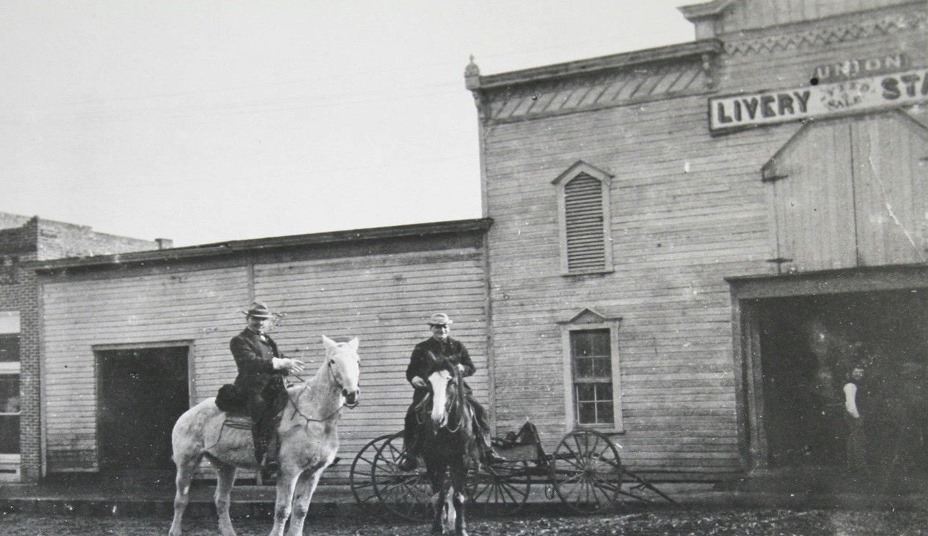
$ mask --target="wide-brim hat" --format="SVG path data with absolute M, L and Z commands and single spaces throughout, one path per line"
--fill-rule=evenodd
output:
M 275 314 L 271 312 L 267 305 L 261 302 L 253 302 L 243 313 L 248 317 L 260 318 L 263 319 L 270 318 Z
M 449 325 L 454 323 L 447 314 L 443 313 L 436 313 L 430 316 L 428 321 L 428 325 Z

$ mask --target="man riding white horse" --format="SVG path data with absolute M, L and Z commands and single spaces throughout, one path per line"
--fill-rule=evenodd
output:
M 284 376 L 302 372 L 306 363 L 299 360 L 283 357 L 276 344 L 267 333 L 274 315 L 264 303 L 253 302 L 246 313 L 247 328 L 230 340 L 230 346 L 238 371 L 234 384 L 238 391 L 247 398 L 247 410 L 253 422 L 252 433 L 254 441 L 256 461 L 272 474 L 279 469 L 276 445 L 268 450 L 276 429 L 276 416 L 288 402 Z
M 407 471 L 415 469 L 418 465 L 418 439 L 417 435 L 418 421 L 415 409 L 428 393 L 427 377 L 432 363 L 435 357 L 446 357 L 455 365 L 463 377 L 474 375 L 476 369 L 465 346 L 459 341 L 450 337 L 450 325 L 454 322 L 444 313 L 436 313 L 430 317 L 428 323 L 432 337 L 417 344 L 412 353 L 406 373 L 407 379 L 415 389 L 413 400 L 406 414 L 404 425 L 404 437 L 405 453 L 400 463 L 400 469 Z M 483 462 L 494 463 L 506 460 L 493 450 L 491 442 L 491 434 L 485 410 L 473 396 L 472 391 L 465 381 L 466 392 L 474 407 L 474 421 L 478 442 L 483 454 Z

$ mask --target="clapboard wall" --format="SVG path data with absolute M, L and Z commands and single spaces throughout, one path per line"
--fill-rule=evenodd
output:
M 229 340 L 245 326 L 241 310 L 253 299 L 265 301 L 274 309 L 286 313 L 273 335 L 284 353 L 309 361 L 313 374 L 325 355 L 320 336 L 360 338 L 362 400 L 358 407 L 343 413 L 340 429 L 342 458 L 351 459 L 359 447 L 377 436 L 399 430 L 412 393 L 404 374 L 413 345 L 429 336 L 426 320 L 432 312 L 445 311 L 456 320 L 454 334 L 469 347 L 479 370 L 470 382 L 481 399 L 488 397 L 486 326 L 487 321 L 483 239 L 488 220 L 466 221 L 260 240 L 122 256 L 52 261 L 40 267 L 42 312 L 43 400 L 47 472 L 98 471 L 97 414 L 98 398 L 94 350 L 188 343 L 192 349 L 190 384 L 193 404 L 214 395 L 218 387 L 235 379 L 236 369 L 228 348 Z M 331 477 L 345 471 L 349 464 L 343 464 Z
M 674 473 L 689 478 L 716 478 L 744 470 L 737 401 L 740 367 L 734 358 L 733 303 L 726 278 L 737 275 L 770 276 L 777 274 L 776 251 L 769 187 L 762 180 L 761 167 L 802 128 L 798 122 L 713 136 L 707 126 L 707 99 L 712 95 L 808 85 L 818 64 L 907 52 L 913 65 L 925 65 L 924 2 L 908 3 L 877 12 L 853 13 L 872 6 L 817 2 L 791 2 L 785 13 L 750 7 L 770 2 L 714 2 L 729 5 L 716 28 L 735 32 L 712 40 L 481 78 L 473 65 L 466 81 L 476 96 L 480 118 L 486 215 L 495 220 L 488 236 L 492 350 L 495 355 L 496 413 L 498 429 L 517 428 L 527 417 L 537 424 L 550 450 L 568 429 L 572 420 L 565 409 L 565 361 L 561 325 L 587 308 L 619 319 L 617 385 L 621 386 L 622 430 L 613 430 L 624 461 L 637 470 Z M 607 274 L 563 276 L 556 179 L 580 161 L 611 175 L 610 199 L 612 264 Z M 555 106 L 514 106 L 514 96 L 547 95 L 554 87 L 562 97 Z M 664 80 L 688 76 L 697 65 L 701 74 L 685 86 L 664 84 Z M 615 93 L 613 80 L 635 79 L 633 87 Z M 924 110 L 909 106 L 904 113 L 924 121 Z M 764 25 L 764 31 L 739 33 L 736 28 Z M 612 94 L 622 98 L 604 100 L 599 96 Z
M 242 319 L 235 314 L 238 303 L 247 303 L 249 283 L 246 266 L 161 270 L 134 275 L 132 269 L 98 279 L 90 276 L 63 279 L 42 284 L 42 312 L 45 322 L 42 340 L 43 356 L 43 392 L 47 471 L 52 472 L 74 470 L 94 470 L 98 469 L 97 419 L 98 400 L 95 349 L 117 345 L 138 346 L 165 343 L 191 343 L 194 348 L 192 392 L 205 395 L 211 392 L 209 387 L 230 378 L 228 340 L 238 329 Z
M 727 2 L 728 6 L 719 26 L 722 33 L 726 33 L 770 27 L 771 26 L 810 21 L 844 14 L 853 11 L 864 11 L 907 3 L 905 0 L 748 0 Z
M 624 433 L 615 440 L 624 446 L 622 457 L 635 468 L 718 474 L 738 469 L 730 300 L 726 274 L 769 272 L 765 198 L 758 176 L 744 173 L 740 154 L 711 159 L 727 141 L 712 140 L 705 131 L 704 97 L 685 97 L 646 104 L 495 126 L 487 134 L 486 153 L 488 206 L 495 223 L 489 236 L 493 352 L 495 361 L 497 427 L 514 428 L 530 417 L 553 447 L 566 430 L 563 356 L 560 323 L 587 308 L 620 316 L 619 353 Z M 561 274 L 556 190 L 551 182 L 579 159 L 613 174 L 611 205 L 614 272 L 594 276 L 565 276 Z

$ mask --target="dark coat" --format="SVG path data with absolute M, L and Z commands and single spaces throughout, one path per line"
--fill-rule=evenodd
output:
M 443 342 L 438 340 L 433 337 L 419 343 L 414 348 L 407 368 L 406 375 L 408 381 L 417 376 L 427 381 L 432 362 L 431 354 L 448 358 L 455 365 L 459 364 L 464 367 L 463 376 L 467 377 L 473 375 L 476 369 L 466 348 L 460 341 L 449 337 Z M 416 389 L 414 395 L 414 403 L 420 402 L 425 395 L 427 391 L 423 389 Z M 465 383 L 465 387 L 469 395 L 471 390 Z
M 238 374 L 234 383 L 236 387 L 250 399 L 254 398 L 260 395 L 267 399 L 273 398 L 269 394 L 275 394 L 285 390 L 283 379 L 289 372 L 274 369 L 272 359 L 281 357 L 276 344 L 269 336 L 265 335 L 265 342 L 260 339 L 259 334 L 249 329 L 245 329 L 242 333 L 231 339 L 230 348 L 238 369 Z

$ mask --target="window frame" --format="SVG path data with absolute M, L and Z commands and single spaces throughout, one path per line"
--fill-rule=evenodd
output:
M 551 182 L 555 186 L 558 206 L 558 213 L 561 266 L 561 274 L 565 276 L 572 276 L 610 273 L 614 271 L 611 230 L 611 190 L 613 175 L 583 161 L 579 160 Z M 568 249 L 566 188 L 568 184 L 581 175 L 586 175 L 598 181 L 601 186 L 601 210 L 603 221 L 603 243 L 604 265 L 601 269 L 570 270 Z
M 594 429 L 610 433 L 625 433 L 622 406 L 621 362 L 619 352 L 619 338 L 618 334 L 621 318 L 605 316 L 588 308 L 568 320 L 559 322 L 562 336 L 565 423 L 567 433 L 579 427 Z M 579 424 L 574 375 L 574 357 L 572 351 L 572 333 L 580 331 L 598 331 L 596 330 L 608 331 L 609 341 L 613 403 L 613 424 Z
M 17 376 L 20 386 L 20 408 L 17 414 L 6 412 L 1 414 L 5 416 L 17 416 L 20 424 L 20 438 L 19 452 L 10 454 L 0 454 L 0 482 L 17 482 L 21 480 L 22 440 L 23 406 L 21 369 L 22 355 L 22 345 L 21 316 L 18 311 L 0 311 L 0 336 L 14 336 L 19 338 L 19 360 L 0 362 L 0 376 Z
M 20 398 L 19 407 L 18 411 L 14 412 L 5 411 L 3 407 L 0 407 L 0 418 L 11 417 L 16 417 L 17 429 L 16 435 L 21 436 L 22 419 L 21 380 L 19 368 L 7 367 L 5 367 L 0 370 L 0 380 L 7 378 L 14 379 L 16 384 L 20 389 L 17 394 Z M 21 437 L 16 440 L 19 448 L 17 452 L 12 452 L 6 453 L 0 452 L 0 462 L 4 459 L 12 461 L 17 461 L 22 452 Z

